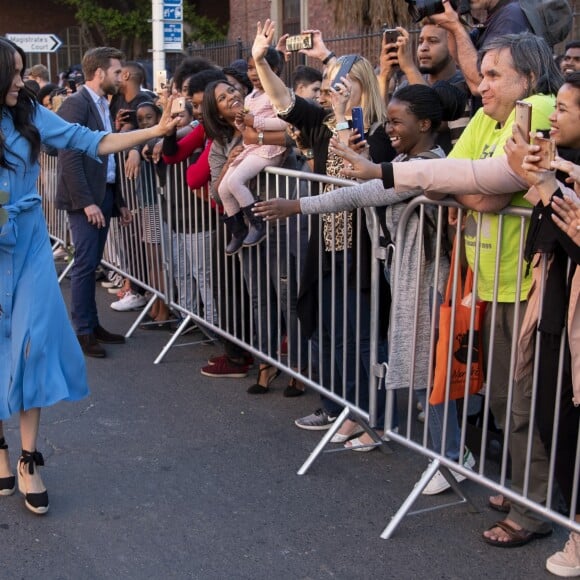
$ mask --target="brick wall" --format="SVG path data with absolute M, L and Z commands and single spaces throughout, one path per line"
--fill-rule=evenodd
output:
M 9 33 L 51 33 L 58 34 L 68 27 L 76 24 L 74 17 L 74 11 L 62 4 L 47 0 L 40 2 L 36 0 L 20 0 L 13 2 L 6 0 L 2 10 L 2 17 L 0 21 L 0 36 Z
M 230 0 L 230 24 L 228 37 L 235 41 L 239 36 L 245 44 L 254 38 L 256 30 L 256 23 L 258 20 L 262 21 L 266 18 L 270 17 L 270 0 Z

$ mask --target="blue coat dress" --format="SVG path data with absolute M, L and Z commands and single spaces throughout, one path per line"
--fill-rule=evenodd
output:
M 57 279 L 50 242 L 37 188 L 39 169 L 38 161 L 30 162 L 28 142 L 14 129 L 10 107 L 0 106 L 0 128 L 5 141 L 6 157 L 14 169 L 0 168 L 0 190 L 9 192 L 9 202 L 4 207 L 9 213 L 9 221 L 0 228 L 0 421 L 20 411 L 48 406 L 62 400 L 79 400 L 88 394 L 84 357 L 70 323 Z M 69 124 L 42 106 L 36 106 L 34 121 L 44 144 L 58 149 L 73 148 L 97 158 L 98 143 L 106 133 L 91 131 L 78 125 Z

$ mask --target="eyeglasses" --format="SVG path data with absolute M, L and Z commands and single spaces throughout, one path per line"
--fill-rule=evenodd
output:
M 8 220 L 8 213 L 2 206 L 7 204 L 9 200 L 10 196 L 9 192 L 5 191 L 0 191 L 0 226 L 3 226 Z

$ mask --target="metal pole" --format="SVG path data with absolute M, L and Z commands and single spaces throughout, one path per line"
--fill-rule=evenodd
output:
M 165 71 L 166 67 L 165 52 L 163 48 L 164 41 L 163 4 L 163 0 L 152 0 L 152 45 L 153 79 L 157 79 L 159 71 Z

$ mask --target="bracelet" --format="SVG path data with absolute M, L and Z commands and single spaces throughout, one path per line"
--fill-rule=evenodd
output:
M 348 121 L 344 121 L 336 124 L 335 129 L 336 132 L 346 130 L 350 128 Z
M 264 134 L 263 132 L 259 132 L 258 135 L 258 145 L 263 146 L 264 144 Z
M 332 51 L 321 61 L 323 65 L 327 65 L 328 63 L 331 59 L 336 57 L 336 54 Z

